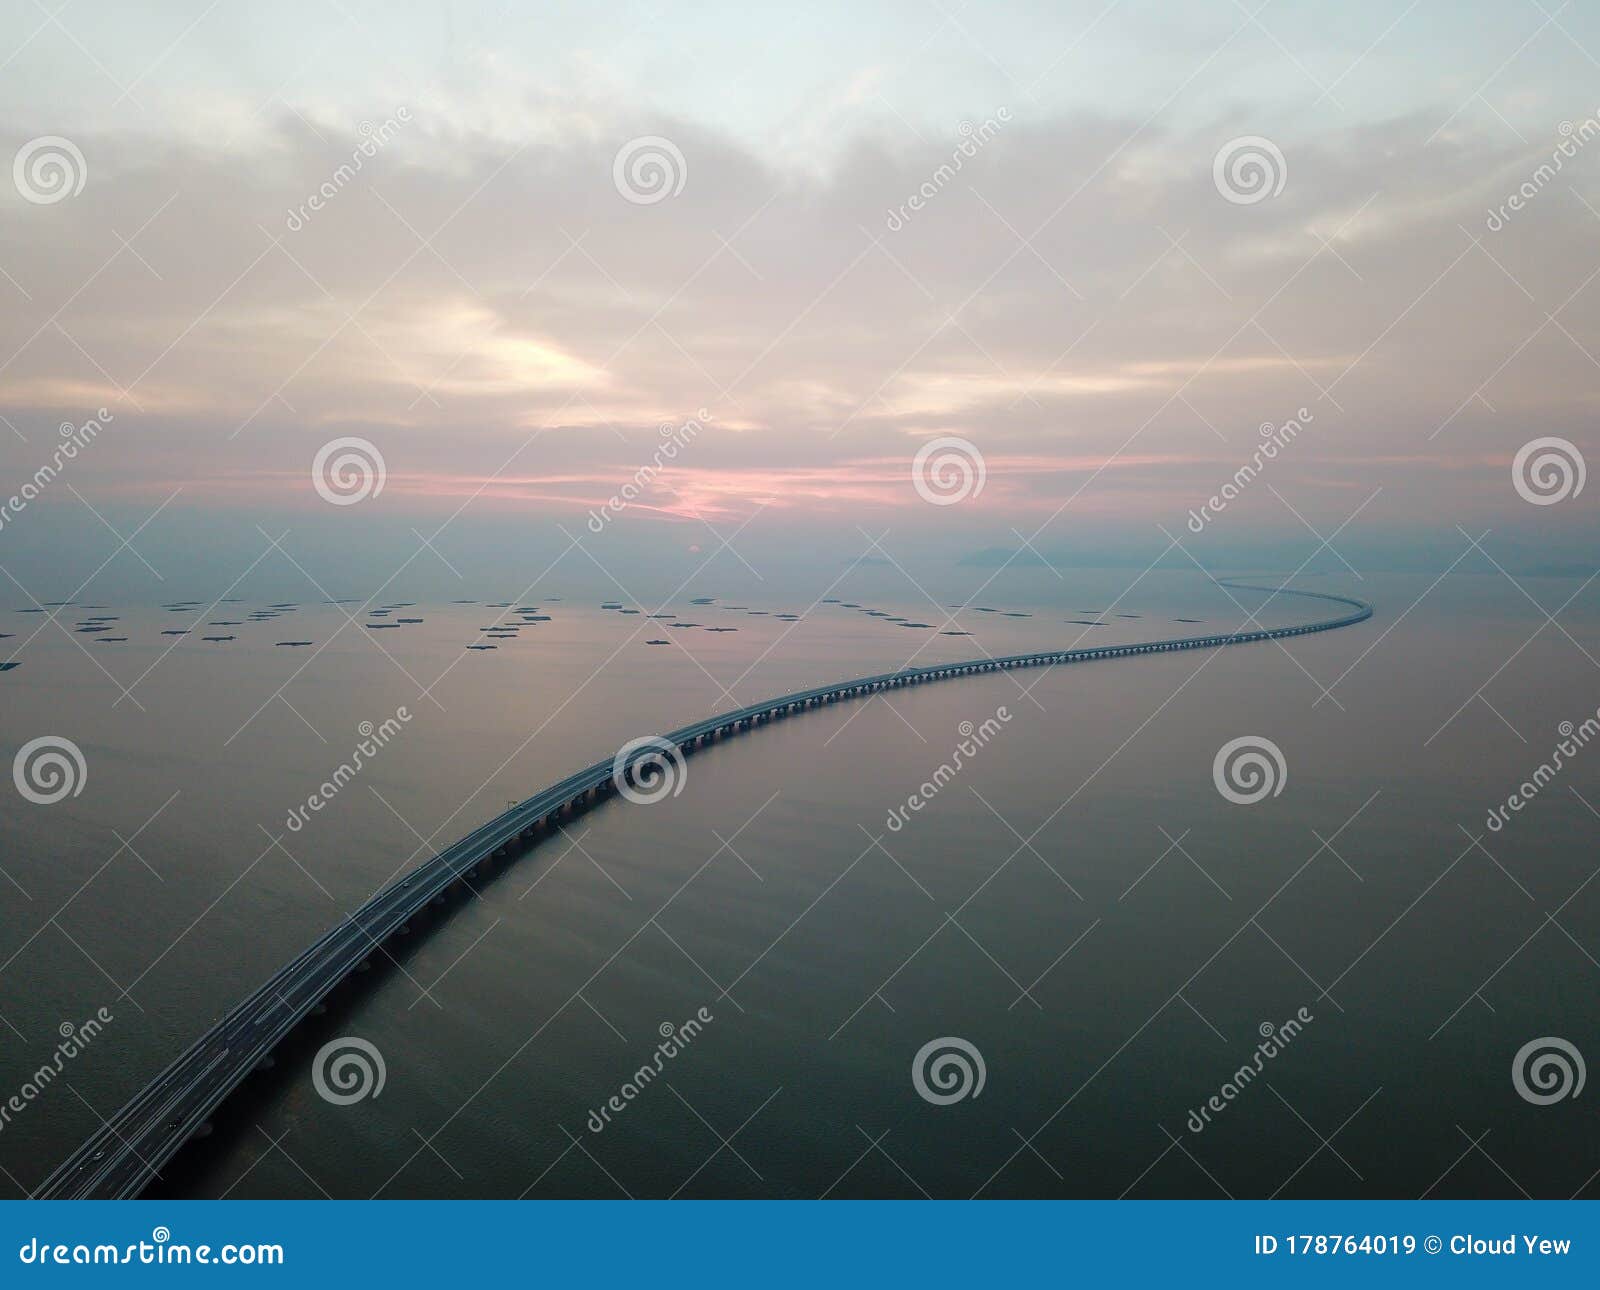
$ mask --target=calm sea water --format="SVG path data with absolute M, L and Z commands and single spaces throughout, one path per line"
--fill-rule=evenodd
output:
M 645 806 L 614 799 L 482 877 L 475 895 L 434 910 L 297 1032 L 152 1190 L 199 1196 L 1351 1196 L 1594 1195 L 1600 1155 L 1592 1093 L 1539 1106 L 1518 1095 L 1512 1059 L 1527 1041 L 1553 1035 L 1600 1059 L 1599 748 L 1589 747 L 1498 834 L 1485 817 L 1551 756 L 1561 721 L 1580 723 L 1600 705 L 1600 592 L 1583 591 L 1552 623 L 1499 575 L 1306 579 L 1374 601 L 1372 622 L 1290 642 L 965 679 L 810 713 L 694 754 L 677 795 Z M 390 877 L 520 798 L 640 736 L 791 688 L 922 661 L 1237 627 L 1239 607 L 1194 576 L 1008 574 L 946 636 L 760 588 L 686 590 L 659 621 L 599 608 L 603 596 L 539 588 L 525 602 L 549 616 L 492 651 L 463 652 L 500 610 L 449 603 L 393 609 L 424 621 L 374 633 L 319 603 L 250 623 L 256 605 L 220 605 L 198 621 L 247 621 L 166 638 L 196 616 L 153 607 L 70 608 L 62 622 L 117 614 L 112 644 L 0 611 L 23 665 L 0 676 L 5 755 L 43 733 L 71 738 L 88 766 L 82 793 L 47 807 L 0 794 L 5 900 L 0 906 L 0 1094 L 21 1088 L 56 1053 L 62 1027 L 108 1009 L 106 1029 L 0 1127 L 4 1185 L 21 1194 L 224 1010 Z M 1288 769 L 1277 796 L 1238 806 L 1213 783 L 1216 752 L 1241 735 L 1271 740 Z M 345 1106 L 320 1097 L 311 1076 L 319 1049 L 352 1036 L 382 1055 L 382 1092 Z M 957 1038 L 982 1060 L 982 1090 L 946 1105 L 920 1095 L 913 1062 L 929 1041 Z M 404 707 L 412 719 L 300 832 L 284 824 L 375 725 Z M 938 627 L 938 610 L 890 572 L 858 574 L 836 597 Z M 995 731 L 898 831 L 886 822 L 987 718 Z M 1269 624 L 1324 615 L 1317 603 L 1280 600 L 1261 616 Z M 699 1017 L 699 1032 L 656 1067 L 664 1028 Z M 1523 585 L 1553 612 L 1580 584 L 1550 579 Z M 1299 1029 L 1254 1071 L 1266 1026 Z M 1105 628 L 1070 625 L 1122 597 Z

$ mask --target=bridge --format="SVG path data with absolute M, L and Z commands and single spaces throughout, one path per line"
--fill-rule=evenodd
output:
M 1035 667 L 1066 665 L 1182 650 L 1211 649 L 1332 630 L 1367 620 L 1374 611 L 1366 602 L 1332 594 L 1222 582 L 1222 586 L 1337 602 L 1346 612 L 1306 624 L 1088 648 L 1070 648 L 903 669 L 799 691 L 710 717 L 672 732 L 624 759 L 608 758 L 578 771 L 497 816 L 379 891 L 228 1012 L 52 1171 L 35 1192 L 36 1199 L 111 1199 L 136 1197 L 189 1138 L 203 1129 L 218 1105 L 255 1070 L 265 1067 L 275 1046 L 344 979 L 367 966 L 369 958 L 423 909 L 475 875 L 480 866 L 533 839 L 543 829 L 617 791 L 648 760 L 674 747 L 686 755 L 717 740 L 802 712 L 861 697 L 952 678 Z

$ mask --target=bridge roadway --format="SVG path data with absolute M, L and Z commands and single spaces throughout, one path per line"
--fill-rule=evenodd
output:
M 614 757 L 590 765 L 492 819 L 372 896 L 231 1010 L 97 1130 L 44 1180 L 35 1193 L 36 1198 L 128 1198 L 137 1196 L 188 1138 L 200 1130 L 223 1099 L 270 1056 L 274 1047 L 338 985 L 430 903 L 471 876 L 476 867 L 532 836 L 543 826 L 616 790 Z M 1326 593 L 1266 588 L 1236 582 L 1219 585 L 1338 602 L 1350 611 L 1308 624 L 1131 644 L 1057 650 L 911 668 L 808 689 L 707 718 L 661 737 L 686 753 L 709 742 L 800 711 L 883 691 L 954 677 L 1037 666 L 1049 666 L 1277 639 L 1336 629 L 1371 618 L 1373 608 L 1362 601 Z M 623 775 L 651 753 L 647 747 L 628 759 Z

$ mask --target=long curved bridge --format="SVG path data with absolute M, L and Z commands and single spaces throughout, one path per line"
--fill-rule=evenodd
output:
M 1355 624 L 1373 616 L 1370 604 L 1338 595 L 1219 581 L 1219 585 L 1339 603 L 1347 612 L 1301 625 L 1098 647 L 1064 649 L 905 669 L 812 688 L 767 700 L 685 726 L 624 755 L 596 762 L 503 812 L 373 895 L 230 1011 L 97 1130 L 46 1178 L 34 1194 L 38 1198 L 130 1198 L 139 1194 L 230 1093 L 269 1058 L 275 1046 L 338 985 L 430 903 L 471 877 L 478 866 L 533 838 L 541 828 L 651 773 L 644 764 L 675 748 L 684 754 L 716 740 L 810 709 L 884 691 L 979 673 L 1080 663 L 1170 651 L 1216 648 L 1316 633 Z

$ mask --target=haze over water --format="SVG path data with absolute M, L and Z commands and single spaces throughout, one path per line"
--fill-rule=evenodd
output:
M 693 754 L 679 795 L 644 806 L 616 799 L 574 819 L 423 922 L 330 1003 L 169 1168 L 157 1193 L 242 1196 L 789 1195 L 1415 1195 L 1434 1183 L 1486 1124 L 1505 1125 L 1505 1071 L 1527 1036 L 1585 1024 L 1600 906 L 1580 838 L 1600 771 L 1583 760 L 1496 837 L 1483 820 L 1548 754 L 1559 722 L 1594 712 L 1593 663 L 1554 630 L 1526 646 L 1526 667 L 1469 697 L 1531 631 L 1519 592 L 1491 572 L 1432 579 L 1303 577 L 1300 586 L 1357 595 L 1379 606 L 1371 622 L 1306 639 L 951 681 L 804 714 Z M 89 791 L 51 810 L 8 811 L 6 869 L 19 887 L 5 943 L 6 1018 L 29 1043 L 7 1048 L 0 1080 L 21 1082 L 61 1021 L 110 1007 L 112 1031 L 0 1137 L 0 1162 L 24 1189 L 211 1021 L 393 875 L 519 798 L 644 735 L 741 702 L 899 665 L 927 638 L 923 661 L 1235 629 L 1240 609 L 1197 575 L 1077 572 L 1064 582 L 1041 572 L 1005 576 L 946 638 L 832 605 L 692 588 L 658 621 L 601 609 L 594 594 L 526 597 L 550 616 L 492 652 L 461 652 L 501 610 L 428 602 L 392 611 L 424 622 L 378 633 L 389 662 L 351 626 L 273 700 L 304 656 L 275 639 L 327 639 L 341 620 L 338 607 L 307 603 L 223 646 L 182 642 L 120 706 L 113 685 L 84 684 L 77 648 L 55 632 L 28 655 L 31 687 L 8 689 L 8 718 L 70 734 L 90 759 Z M 1491 1140 L 1494 1159 L 1534 1194 L 1571 1193 L 1594 1168 L 1593 1146 L 1527 1108 Z M 1271 737 L 1287 759 L 1282 793 L 1250 807 L 1229 804 L 1212 783 L 1217 748 L 1245 733 Z M 387 1062 L 382 1095 L 345 1108 L 317 1097 L 310 1074 L 319 1045 L 349 1034 L 374 1044 Z M 941 1108 L 917 1096 L 909 1071 L 922 1044 L 948 1034 L 977 1046 L 987 1071 L 980 1096 Z M 1315 1019 L 1200 1133 L 1185 1120 L 1256 1051 L 1263 1022 L 1278 1026 L 1304 1008 Z M 411 718 L 300 832 L 284 820 L 353 751 L 360 721 L 379 723 L 405 706 Z M 113 606 L 131 640 L 100 655 L 125 685 L 151 664 L 178 614 Z M 700 1008 L 715 1019 L 598 1133 L 589 1118 Z M 835 597 L 917 621 L 940 622 L 894 572 L 858 570 Z M 1008 720 L 902 830 L 885 824 L 975 727 L 1004 708 Z M 1481 1155 L 1457 1163 L 1433 1194 L 1502 1192 Z M 1269 625 L 1326 616 L 1317 602 L 1280 598 L 1260 618 Z M 1585 592 L 1562 621 L 1593 640 L 1595 597 Z M 1532 586 L 1553 608 L 1580 586 L 1557 578 Z M 1098 630 L 1062 623 L 1123 596 Z

